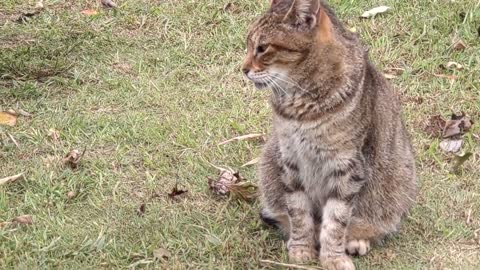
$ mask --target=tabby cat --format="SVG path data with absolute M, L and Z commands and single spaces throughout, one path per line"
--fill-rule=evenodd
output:
M 273 110 L 273 128 L 259 164 L 259 170 L 262 204 L 261 216 L 263 220 L 280 228 L 286 235 L 289 260 L 298 263 L 310 261 L 318 257 L 325 269 L 356 269 L 349 255 L 365 255 L 374 243 L 397 231 L 402 219 L 413 205 L 416 194 L 416 177 L 413 151 L 401 117 L 401 108 L 394 93 L 383 77 L 368 60 L 368 51 L 355 34 L 345 29 L 329 7 L 321 0 L 271 0 L 271 6 L 268 12 L 254 22 L 249 31 L 247 42 L 248 50 L 243 66 L 243 73 L 259 88 L 272 88 L 271 103 Z

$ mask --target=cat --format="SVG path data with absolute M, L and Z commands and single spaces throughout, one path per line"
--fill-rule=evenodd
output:
M 270 0 L 270 9 L 250 26 L 247 38 L 247 53 L 242 68 L 245 75 L 259 88 L 272 88 L 270 101 L 273 111 L 273 127 L 260 159 L 258 170 L 262 209 L 260 214 L 265 222 L 276 225 L 286 235 L 289 260 L 296 263 L 303 263 L 319 259 L 323 267 L 334 270 L 350 270 L 355 268 L 350 255 L 365 255 L 374 243 L 397 231 L 403 218 L 415 203 L 416 191 L 416 176 L 413 150 L 401 116 L 401 107 L 394 92 L 383 77 L 368 60 L 368 51 L 355 33 L 347 30 L 324 1 L 316 0 Z

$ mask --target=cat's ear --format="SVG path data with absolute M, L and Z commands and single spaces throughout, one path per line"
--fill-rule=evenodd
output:
M 270 11 L 276 13 L 285 13 L 287 12 L 294 1 L 295 0 L 269 0 L 270 4 Z
M 318 16 L 321 9 L 320 0 L 292 0 L 288 10 L 284 17 L 284 21 L 295 26 L 299 26 L 305 29 L 310 29 L 314 28 L 317 24 L 317 20 L 319 16 Z M 272 2 L 277 2 L 275 1 L 283 2 L 283 0 L 272 0 Z
M 317 18 L 318 22 L 318 31 L 317 33 L 320 40 L 321 41 L 328 41 L 332 39 L 333 37 L 333 26 L 329 16 L 328 15 L 324 8 L 320 8 Z

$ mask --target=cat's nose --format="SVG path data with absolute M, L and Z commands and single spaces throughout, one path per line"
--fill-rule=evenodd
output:
M 249 75 L 248 74 L 250 70 L 251 69 L 245 68 L 242 69 L 242 70 L 245 75 Z

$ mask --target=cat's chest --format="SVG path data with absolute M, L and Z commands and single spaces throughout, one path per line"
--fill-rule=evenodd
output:
M 287 163 L 298 169 L 298 173 L 304 178 L 319 177 L 326 171 L 330 171 L 331 169 L 329 165 L 335 158 L 332 153 L 327 137 L 329 132 L 323 128 L 321 124 L 317 123 L 312 123 L 308 124 L 291 121 L 285 121 L 278 125 L 277 125 L 279 136 L 280 151 L 283 160 Z

